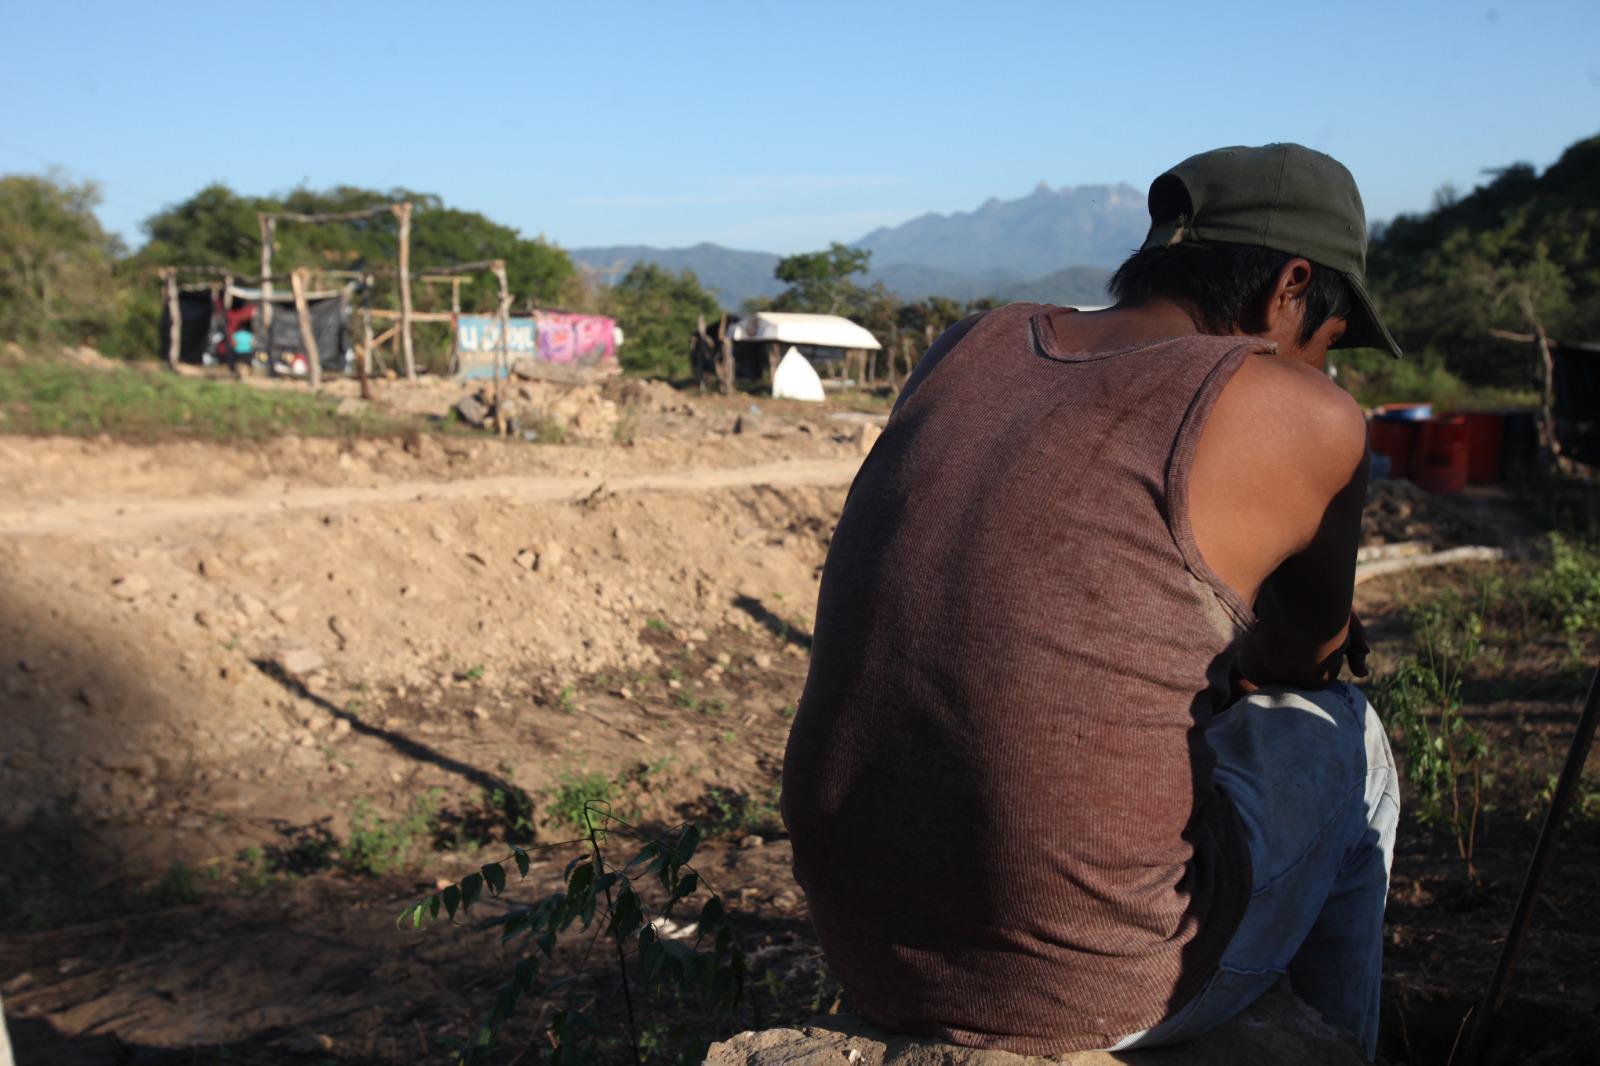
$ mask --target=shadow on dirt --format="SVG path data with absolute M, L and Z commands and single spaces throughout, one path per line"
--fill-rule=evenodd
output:
M 521 791 L 501 776 L 474 767 L 407 736 L 366 722 L 358 715 L 316 694 L 274 662 L 262 659 L 252 661 L 261 672 L 297 697 L 315 704 L 337 719 L 347 722 L 352 731 L 382 741 L 404 756 L 419 762 L 425 762 L 458 776 L 488 793 L 501 792 L 508 796 L 521 796 Z
M 733 600 L 734 606 L 743 611 L 778 638 L 807 650 L 811 649 L 813 641 L 811 632 L 771 611 L 762 601 L 747 595 L 738 595 Z

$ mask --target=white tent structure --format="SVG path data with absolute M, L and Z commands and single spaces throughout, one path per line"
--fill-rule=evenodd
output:
M 815 370 L 796 348 L 791 345 L 773 372 L 772 394 L 775 399 L 791 399 L 821 403 L 826 397 L 823 385 Z
M 882 345 L 869 331 L 846 318 L 835 315 L 762 311 L 748 315 L 733 326 L 729 334 L 734 342 L 768 342 L 812 348 L 873 351 L 881 350 Z

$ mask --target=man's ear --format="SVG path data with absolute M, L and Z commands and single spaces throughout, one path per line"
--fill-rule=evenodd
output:
M 1296 257 L 1287 261 L 1280 270 L 1262 313 L 1263 334 L 1277 335 L 1281 327 L 1292 326 L 1297 332 L 1300 318 L 1304 314 L 1303 301 L 1309 287 L 1313 268 L 1308 260 Z

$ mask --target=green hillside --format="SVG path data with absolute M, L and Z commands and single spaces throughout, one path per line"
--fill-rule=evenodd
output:
M 1536 320 L 1553 337 L 1571 340 L 1600 340 L 1600 135 L 1576 142 L 1541 175 L 1530 164 L 1514 164 L 1495 171 L 1490 181 L 1462 197 L 1441 189 L 1434 209 L 1424 214 L 1400 216 L 1378 230 L 1369 254 L 1369 275 L 1374 298 L 1407 354 L 1423 368 L 1441 367 L 1473 385 L 1531 388 L 1535 372 L 1528 347 L 1493 337 L 1491 329 L 1530 332 Z

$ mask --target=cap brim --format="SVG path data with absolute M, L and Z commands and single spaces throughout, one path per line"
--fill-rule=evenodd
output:
M 1344 276 L 1354 298 L 1355 306 L 1348 320 L 1346 331 L 1332 347 L 1337 348 L 1372 348 L 1387 351 L 1397 359 L 1403 355 L 1402 350 L 1382 322 L 1372 301 L 1358 277 L 1346 272 Z

